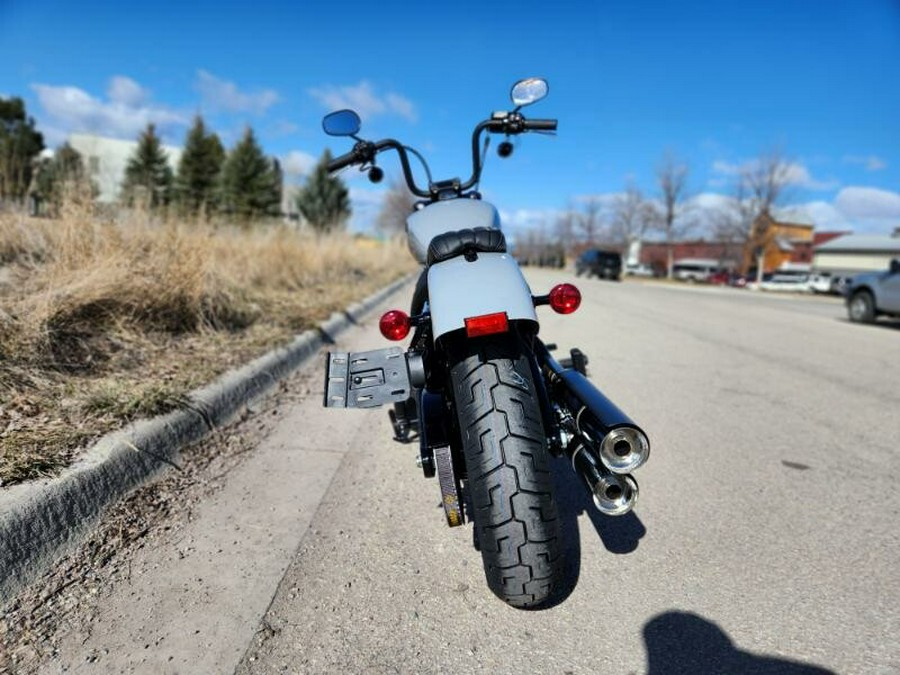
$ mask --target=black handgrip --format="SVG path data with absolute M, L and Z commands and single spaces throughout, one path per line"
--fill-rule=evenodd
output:
M 526 119 L 524 125 L 526 130 L 551 131 L 555 131 L 557 128 L 558 120 L 552 119 Z
M 337 171 L 358 162 L 357 152 L 352 151 L 334 159 L 328 163 L 327 168 L 330 173 Z

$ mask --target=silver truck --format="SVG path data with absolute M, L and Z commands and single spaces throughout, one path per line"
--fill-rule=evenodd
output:
M 856 275 L 850 279 L 844 288 L 844 293 L 848 311 L 849 319 L 854 322 L 871 323 L 880 315 L 888 315 L 900 317 L 900 258 L 896 258 L 891 261 L 888 271 L 865 273 Z

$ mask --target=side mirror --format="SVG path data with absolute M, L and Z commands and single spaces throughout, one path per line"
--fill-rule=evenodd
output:
M 543 78 L 528 78 L 518 81 L 512 88 L 510 96 L 513 103 L 517 108 L 531 104 L 536 102 L 547 96 L 549 89 L 548 83 Z
M 348 109 L 343 109 L 331 113 L 325 116 L 322 121 L 323 129 L 327 135 L 336 136 L 354 136 L 360 131 L 361 125 L 361 120 L 359 116 L 355 111 Z
M 900 274 L 900 258 L 895 258 L 891 260 L 889 269 L 891 274 Z

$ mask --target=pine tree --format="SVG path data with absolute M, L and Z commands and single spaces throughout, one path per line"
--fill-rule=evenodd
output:
M 88 201 L 95 197 L 98 190 L 86 173 L 81 154 L 67 143 L 57 149 L 52 158 L 43 158 L 38 165 L 34 183 L 34 194 L 41 204 L 41 209 L 52 215 L 58 214 L 65 200 L 79 201 L 84 200 Z
M 0 97 L 0 200 L 11 199 L 21 202 L 25 198 L 32 180 L 34 160 L 44 148 L 43 137 L 36 129 L 34 119 L 27 116 L 24 102 L 19 96 L 7 99 Z
M 272 163 L 270 187 L 272 197 L 272 201 L 274 206 L 273 215 L 281 215 L 281 208 L 283 197 L 284 174 L 280 163 L 276 158 L 272 158 Z
M 184 150 L 179 163 L 175 187 L 176 198 L 183 213 L 194 216 L 203 209 L 207 213 L 211 213 L 215 208 L 217 182 L 225 159 L 225 151 L 216 133 L 207 133 L 203 119 L 198 114 L 186 137 Z
M 224 210 L 235 215 L 244 222 L 263 216 L 274 216 L 280 214 L 281 192 L 281 171 L 276 161 L 267 158 L 262 151 L 251 128 L 247 127 L 242 138 L 228 155 L 222 169 L 219 190 L 220 207 Z
M 167 205 L 171 199 L 173 184 L 173 173 L 168 163 L 168 158 L 155 131 L 155 126 L 151 123 L 138 139 L 138 146 L 128 162 L 122 187 L 122 196 L 127 205 L 143 204 L 151 208 Z
M 327 167 L 332 158 L 330 152 L 326 150 L 320 159 L 306 183 L 297 196 L 297 206 L 302 215 L 313 228 L 321 233 L 344 227 L 351 214 L 348 190 L 341 179 L 329 174 Z

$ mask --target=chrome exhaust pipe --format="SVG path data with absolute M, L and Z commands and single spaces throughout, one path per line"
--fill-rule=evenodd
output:
M 640 467 L 648 460 L 650 450 L 648 437 L 641 429 L 635 426 L 620 426 L 612 429 L 603 437 L 598 446 L 598 452 L 601 462 L 612 472 L 618 474 L 628 474 Z
M 536 347 L 535 352 L 546 374 L 553 398 L 568 411 L 574 422 L 576 433 L 584 437 L 596 450 L 599 459 L 610 472 L 617 474 L 630 474 L 648 461 L 650 450 L 649 439 L 642 429 L 635 423 L 583 375 L 577 371 L 564 368 L 552 358 L 544 345 L 539 343 Z
M 611 516 L 618 516 L 626 514 L 632 510 L 636 503 L 639 492 L 638 484 L 632 476 L 611 473 L 604 465 L 596 460 L 586 444 L 577 438 L 570 447 L 575 447 L 571 456 L 573 468 L 582 479 L 591 494 L 594 505 L 601 513 Z

